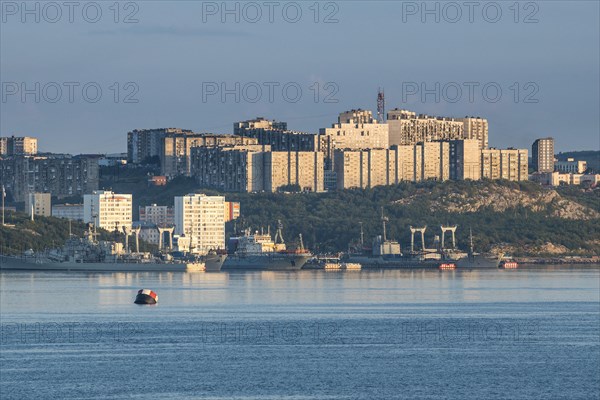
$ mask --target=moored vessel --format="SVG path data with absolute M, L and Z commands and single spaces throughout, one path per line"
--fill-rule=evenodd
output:
M 200 272 L 206 270 L 207 262 L 213 270 L 219 269 L 226 256 L 220 255 L 210 256 L 174 257 L 168 254 L 163 254 L 156 256 L 149 253 L 139 252 L 132 253 L 123 248 L 123 243 L 108 241 L 98 241 L 91 225 L 83 238 L 70 237 L 62 247 L 39 253 L 29 250 L 18 256 L 0 255 L 0 270 L 27 270 L 60 271 L 107 272 Z
M 288 250 L 283 239 L 281 221 L 278 221 L 278 227 L 274 241 L 269 232 L 265 233 L 260 233 L 257 231 L 251 234 L 249 229 L 245 231 L 245 235 L 238 237 L 230 238 L 230 251 L 223 265 L 223 270 L 267 270 L 290 271 L 300 270 L 312 256 L 310 252 L 304 249 L 301 234 L 299 248 L 295 250 Z

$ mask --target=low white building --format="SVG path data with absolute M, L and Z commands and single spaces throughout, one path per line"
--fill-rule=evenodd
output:
M 84 204 L 58 204 L 52 206 L 52 216 L 54 217 L 67 219 L 77 221 L 84 221 Z
M 569 158 L 565 161 L 555 161 L 554 166 L 555 166 L 555 170 L 561 172 L 565 173 L 582 174 L 587 170 L 587 161 L 577 161 L 573 158 Z
M 132 194 L 117 194 L 110 191 L 94 191 L 93 194 L 84 194 L 84 222 L 95 224 L 97 227 L 112 231 L 118 230 L 122 232 L 124 227 L 131 230 L 132 224 Z

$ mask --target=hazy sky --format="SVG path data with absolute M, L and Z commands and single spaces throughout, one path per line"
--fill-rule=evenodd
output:
M 27 14 L 22 2 L 1 1 L 0 78 L 2 84 L 0 135 L 37 135 L 41 151 L 81 153 L 125 152 L 127 131 L 137 128 L 180 127 L 202 132 L 231 133 L 233 122 L 259 116 L 286 121 L 290 129 L 313 132 L 336 121 L 338 112 L 358 107 L 375 111 L 378 87 L 385 88 L 386 108 L 406 108 L 421 113 L 446 116 L 479 115 L 490 120 L 490 146 L 529 148 L 536 137 L 555 136 L 558 151 L 600 148 L 599 1 L 567 1 L 509 2 L 428 2 L 426 11 L 422 2 L 382 1 L 304 2 L 226 2 L 162 1 L 121 2 L 117 10 L 113 1 L 62 3 L 25 3 L 32 12 Z

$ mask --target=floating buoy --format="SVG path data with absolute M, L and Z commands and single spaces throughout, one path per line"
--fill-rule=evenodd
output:
M 138 291 L 136 298 L 134 302 L 136 304 L 157 304 L 158 300 L 158 296 L 154 291 L 147 289 L 142 289 Z

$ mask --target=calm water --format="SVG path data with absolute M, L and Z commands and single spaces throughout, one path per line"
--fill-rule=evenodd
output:
M 600 397 L 600 270 L 591 268 L 577 269 L 544 268 L 512 271 L 389 271 L 276 273 L 272 272 L 203 274 L 147 273 L 90 274 L 76 273 L 0 273 L 1 298 L 0 399 L 109 399 L 120 398 L 149 399 L 385 399 L 389 398 L 524 399 L 592 399 Z M 154 289 L 159 295 L 158 306 L 134 306 L 135 292 L 142 287 Z

